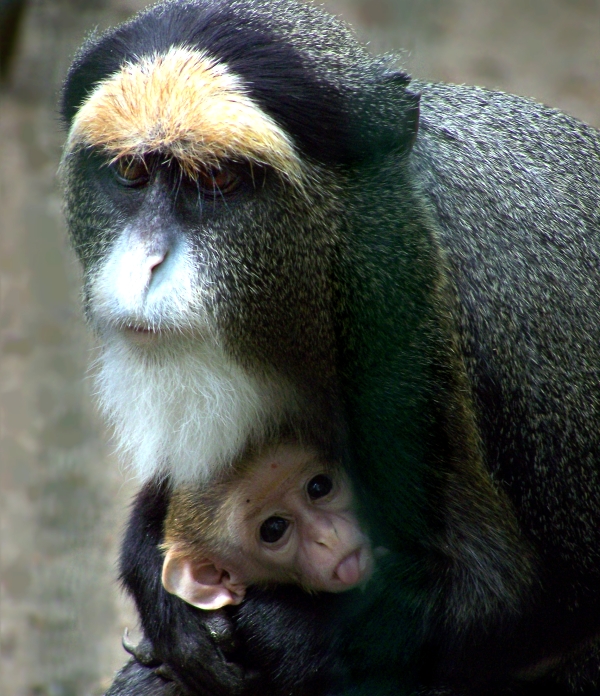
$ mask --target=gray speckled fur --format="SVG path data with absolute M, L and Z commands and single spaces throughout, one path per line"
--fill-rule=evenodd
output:
M 531 534 L 549 553 L 600 578 L 599 476 L 600 426 L 600 137 L 597 131 L 561 113 L 521 98 L 475 88 L 422 84 L 420 131 L 411 158 L 413 171 L 438 220 L 441 246 L 445 251 L 460 300 L 462 334 L 469 375 L 473 385 L 489 469 L 509 492 L 518 476 L 518 509 Z M 498 456 L 498 440 L 520 442 L 525 436 L 527 448 Z M 492 388 L 497 409 L 490 412 L 482 403 Z

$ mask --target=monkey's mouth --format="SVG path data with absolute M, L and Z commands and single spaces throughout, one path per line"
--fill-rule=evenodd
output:
M 348 588 L 356 585 L 367 579 L 370 575 L 372 568 L 372 563 L 371 554 L 369 550 L 361 546 L 341 560 L 336 567 L 333 574 L 333 579 L 340 582 Z
M 135 342 L 138 343 L 146 343 L 155 340 L 161 333 L 161 331 L 155 328 L 138 324 L 129 324 L 123 327 L 123 329 L 127 336 Z
M 137 333 L 146 334 L 152 334 L 156 333 L 156 330 L 151 328 L 139 326 L 129 325 L 125 328 L 130 331 Z

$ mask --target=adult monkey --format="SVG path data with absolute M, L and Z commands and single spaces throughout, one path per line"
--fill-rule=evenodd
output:
M 189 2 L 160 4 L 105 35 L 90 39 L 76 59 L 64 87 L 63 112 L 69 131 L 63 166 L 69 227 L 84 268 L 87 313 L 104 346 L 99 381 L 103 402 L 146 482 L 136 502 L 121 556 L 122 578 L 136 600 L 153 654 L 195 693 L 270 693 L 317 693 L 338 687 L 329 670 L 330 620 L 318 610 L 332 599 L 302 597 L 289 588 L 252 596 L 233 617 L 233 661 L 259 671 L 247 681 L 207 643 L 202 615 L 166 596 L 160 585 L 160 544 L 170 485 L 213 478 L 249 448 L 286 438 L 306 442 L 326 459 L 341 460 L 351 473 L 373 543 L 388 549 L 366 594 L 355 597 L 356 615 L 336 610 L 349 640 L 333 652 L 347 668 L 354 691 L 373 695 L 410 687 L 413 674 L 424 689 L 492 692 L 539 673 L 577 694 L 598 680 L 598 658 L 592 643 L 600 626 L 600 507 L 597 499 L 600 323 L 599 284 L 600 139 L 594 129 L 524 99 L 467 87 L 418 84 L 367 53 L 344 27 L 315 8 L 282 0 L 249 2 Z M 154 689 L 154 676 L 133 665 L 146 684 Z

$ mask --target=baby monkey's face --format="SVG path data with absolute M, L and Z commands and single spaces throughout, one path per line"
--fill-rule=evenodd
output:
M 263 456 L 258 467 L 252 468 L 251 474 L 241 477 L 235 489 L 231 531 L 237 538 L 235 544 L 245 552 L 239 559 L 231 558 L 233 570 L 253 582 L 295 582 L 310 590 L 334 592 L 342 592 L 365 582 L 373 571 L 373 557 L 368 537 L 361 531 L 353 506 L 353 497 L 349 480 L 339 467 L 326 465 L 316 455 L 305 449 L 289 445 L 281 445 Z

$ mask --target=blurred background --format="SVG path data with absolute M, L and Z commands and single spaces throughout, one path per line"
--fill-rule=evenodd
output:
M 1 360 L 0 579 L 0 693 L 4 696 L 85 696 L 103 693 L 116 669 L 126 660 L 119 640 L 126 625 L 136 634 L 136 616 L 117 585 L 115 565 L 119 540 L 135 484 L 114 457 L 110 438 L 96 413 L 86 368 L 95 353 L 80 312 L 78 267 L 68 247 L 61 211 L 61 197 L 56 175 L 64 135 L 56 112 L 60 85 L 75 49 L 93 28 L 101 29 L 123 20 L 148 3 L 137 0 L 0 0 L 0 226 Z M 397 51 L 408 70 L 419 78 L 476 84 L 531 96 L 600 127 L 600 0 L 329 0 L 324 7 L 348 20 L 375 51 Z

